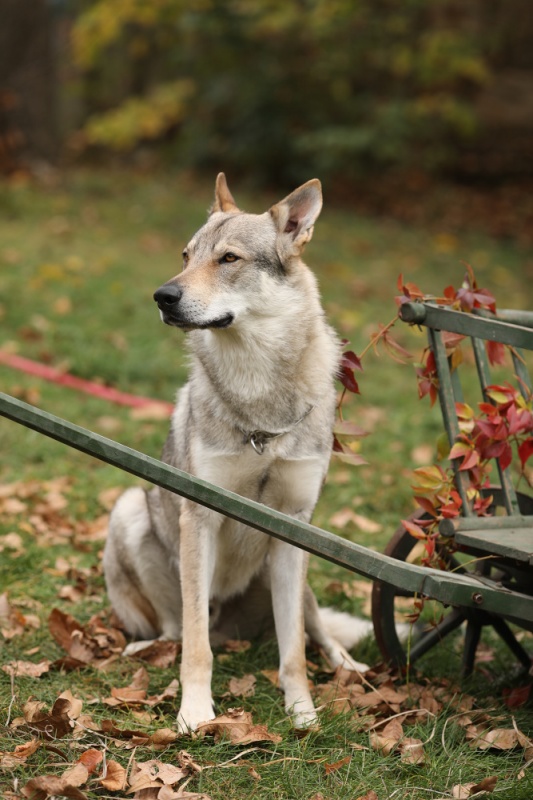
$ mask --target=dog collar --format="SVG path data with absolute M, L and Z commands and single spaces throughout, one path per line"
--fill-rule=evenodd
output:
M 290 432 L 309 415 L 316 406 L 317 405 L 311 405 L 306 411 L 291 427 L 280 432 L 274 433 L 260 430 L 256 430 L 249 432 L 239 429 L 245 437 L 245 444 L 249 443 L 258 455 L 262 455 L 266 444 L 272 439 L 274 439 L 284 435 Z

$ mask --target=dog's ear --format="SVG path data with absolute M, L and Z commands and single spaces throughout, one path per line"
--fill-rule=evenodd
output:
M 322 206 L 322 195 L 321 184 L 318 179 L 313 179 L 304 184 L 270 209 L 270 213 L 278 230 L 278 235 L 282 236 L 291 251 L 299 251 L 312 237 L 314 224 L 320 213 Z
M 214 203 L 210 211 L 210 214 L 217 212 L 234 213 L 240 212 L 228 187 L 225 174 L 221 172 L 217 177 L 215 187 L 215 198 Z

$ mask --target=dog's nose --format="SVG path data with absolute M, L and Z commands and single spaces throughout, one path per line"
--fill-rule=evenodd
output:
M 160 308 L 169 308 L 178 303 L 181 298 L 183 291 L 181 287 L 174 283 L 169 283 L 162 286 L 156 290 L 153 296 L 154 299 Z

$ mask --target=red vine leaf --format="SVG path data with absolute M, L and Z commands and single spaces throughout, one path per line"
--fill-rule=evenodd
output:
M 343 386 L 349 391 L 356 394 L 360 394 L 359 386 L 356 380 L 352 369 L 348 367 L 341 363 L 340 371 L 338 377 Z

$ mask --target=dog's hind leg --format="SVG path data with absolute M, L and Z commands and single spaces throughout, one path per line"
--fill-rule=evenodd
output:
M 144 640 L 133 642 L 126 648 L 125 653 L 130 655 L 159 638 L 177 640 L 181 638 L 181 605 L 179 575 L 162 545 L 154 533 L 147 500 L 147 494 L 141 488 L 133 488 L 126 491 L 118 500 L 111 514 L 108 535 L 103 558 L 104 570 L 109 598 L 117 615 L 134 638 Z
M 305 630 L 311 640 L 322 648 L 333 667 L 342 666 L 347 669 L 364 672 L 369 669 L 368 665 L 358 662 L 351 657 L 346 648 L 338 639 L 342 638 L 348 639 L 351 646 L 370 632 L 373 627 L 370 623 L 330 609 L 320 609 L 318 605 L 314 594 L 310 587 L 306 585 L 304 602 Z M 332 628 L 334 633 L 336 627 L 340 630 L 337 639 L 328 628 Z

